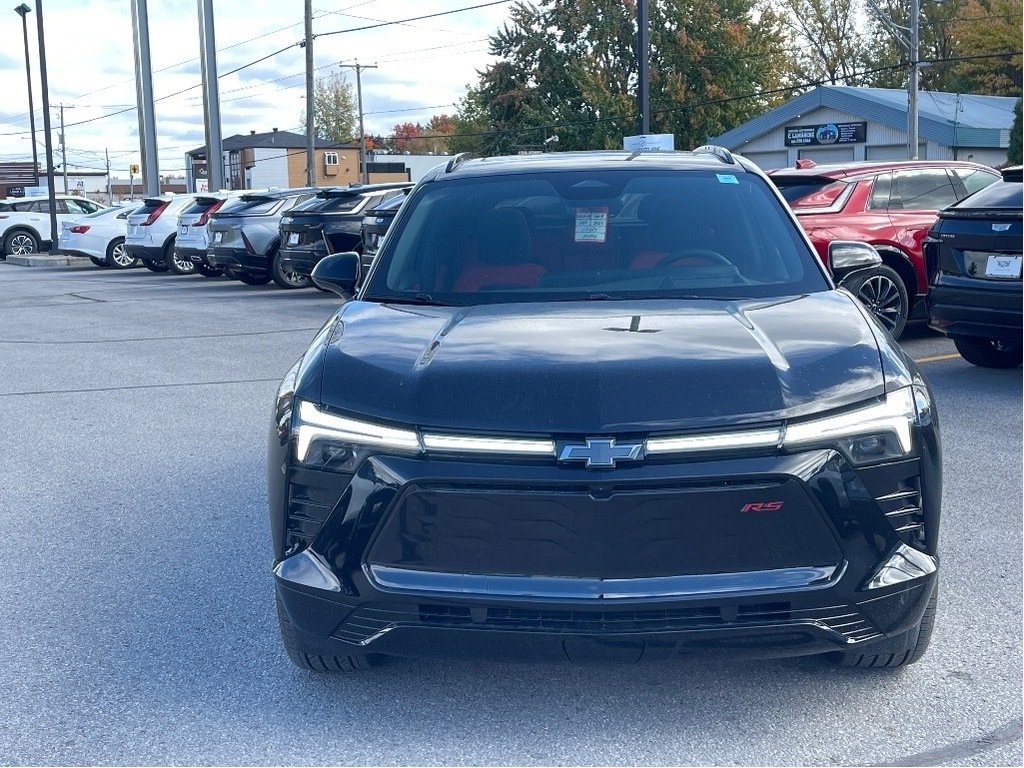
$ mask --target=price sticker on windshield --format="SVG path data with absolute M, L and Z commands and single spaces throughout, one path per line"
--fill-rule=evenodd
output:
M 593 207 L 589 208 L 577 208 L 575 222 L 575 242 L 605 243 L 607 235 L 608 213 L 608 207 Z

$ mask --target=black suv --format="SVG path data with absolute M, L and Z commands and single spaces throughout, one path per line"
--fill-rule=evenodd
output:
M 361 250 L 361 224 L 366 211 L 396 196 L 402 195 L 413 186 L 409 183 L 397 182 L 365 185 L 358 184 L 321 189 L 315 197 L 296 207 L 280 220 L 280 258 L 283 270 L 305 276 L 310 275 L 314 266 L 329 253 Z
M 941 479 L 939 435 L 930 390 L 912 361 L 851 294 L 836 288 L 777 190 L 754 165 L 717 147 L 688 153 L 571 153 L 452 161 L 424 177 L 403 205 L 362 287 L 321 330 L 280 386 L 270 432 L 268 476 L 274 575 L 283 645 L 296 665 L 315 670 L 357 670 L 386 655 L 468 655 L 628 662 L 718 650 L 761 657 L 829 653 L 848 666 L 897 667 L 916 661 L 927 648 L 936 609 Z M 359 255 L 345 252 L 322 260 L 312 275 L 318 285 L 348 296 L 360 275 Z M 832 272 L 874 268 L 880 259 L 871 246 L 837 241 L 829 252 Z
M 361 225 L 361 237 L 362 249 L 361 254 L 362 274 L 367 274 L 374 260 L 382 239 L 389 229 L 406 198 L 405 194 L 394 197 L 366 212 Z
M 1018 166 L 1003 171 L 1003 179 L 941 212 L 923 245 L 931 288 L 927 300 L 930 326 L 951 337 L 962 357 L 974 365 L 997 368 L 1012 368 L 1022 364 L 1022 214 L 1022 168 Z

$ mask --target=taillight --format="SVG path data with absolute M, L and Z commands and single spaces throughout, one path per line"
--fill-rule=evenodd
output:
M 196 223 L 196 226 L 205 226 L 207 223 L 211 215 L 217 211 L 223 204 L 225 200 L 220 200 L 210 207 L 204 212 Z
M 90 226 L 86 225 L 78 225 L 70 227 L 70 232 L 78 234 L 83 234 L 89 231 Z
M 142 226 L 150 226 L 156 221 L 169 204 L 169 201 L 163 203 L 153 210 L 141 225 Z

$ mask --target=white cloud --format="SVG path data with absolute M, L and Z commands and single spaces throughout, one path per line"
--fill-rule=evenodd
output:
M 339 62 L 379 65 L 363 71 L 363 104 L 369 133 L 387 134 L 397 122 L 424 120 L 453 108 L 426 109 L 422 107 L 455 103 L 490 60 L 484 39 L 506 21 L 509 4 L 376 29 L 329 34 L 396 19 L 425 15 L 477 4 L 481 0 L 419 0 L 415 3 L 395 3 L 382 0 L 314 1 L 314 64 L 325 75 Z M 43 0 L 50 94 L 56 155 L 57 104 L 64 102 L 69 161 L 93 164 L 109 148 L 114 172 L 126 173 L 129 162 L 138 162 L 138 128 L 134 110 L 108 118 L 102 117 L 135 104 L 134 57 L 129 3 L 104 0 Z M 148 0 L 159 153 L 162 169 L 182 168 L 184 152 L 203 142 L 203 119 L 199 72 L 198 9 L 196 0 Z M 223 133 L 296 129 L 304 107 L 304 50 L 296 47 L 220 80 Z M 301 0 L 216 0 L 215 19 L 220 75 L 294 43 L 303 37 Z M 0 15 L 0 32 L 6 40 L 19 42 L 0 56 L 0 71 L 6 98 L 0 121 L 0 159 L 31 159 L 20 18 L 12 12 Z M 44 163 L 39 72 L 34 11 L 28 15 L 40 161 Z M 190 88 L 179 96 L 160 98 Z

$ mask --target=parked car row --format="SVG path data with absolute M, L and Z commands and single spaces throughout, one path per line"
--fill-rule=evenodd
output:
M 45 196 L 0 199 L 0 241 L 3 259 L 9 256 L 25 256 L 48 250 L 52 247 L 52 239 L 49 198 Z M 66 195 L 55 195 L 56 217 L 58 225 L 98 212 L 105 207 L 88 199 Z
M 899 338 L 909 318 L 924 317 L 928 280 L 922 245 L 939 212 L 1000 179 L 998 172 L 986 166 L 960 161 L 857 162 L 838 165 L 815 165 L 812 161 L 801 160 L 796 169 L 778 169 L 768 174 L 789 203 L 822 260 L 826 259 L 829 243 L 838 240 L 861 241 L 873 245 L 881 255 L 884 264 L 847 287 L 864 302 L 895 338 Z

